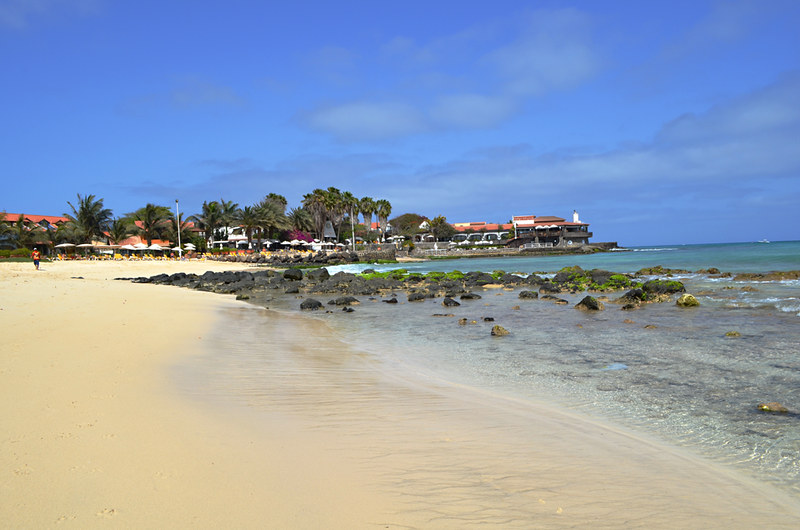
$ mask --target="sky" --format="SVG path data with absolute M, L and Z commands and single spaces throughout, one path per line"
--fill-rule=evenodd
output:
M 390 200 L 393 216 L 411 211 L 429 217 L 444 215 L 451 222 L 508 222 L 514 214 L 570 217 L 575 209 L 599 241 L 615 241 L 624 246 L 800 239 L 800 2 L 793 0 L 546 1 L 299 1 L 0 0 L 0 211 L 61 216 L 80 195 L 95 195 L 119 217 L 152 202 L 196 214 L 204 201 L 227 200 L 251 206 L 269 193 L 283 194 L 295 208 L 312 189 L 333 186 L 358 196 Z

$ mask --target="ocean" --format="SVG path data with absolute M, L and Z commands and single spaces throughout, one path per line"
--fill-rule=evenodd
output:
M 608 293 L 603 312 L 585 313 L 573 307 L 586 293 L 560 295 L 569 305 L 518 298 L 519 289 L 477 289 L 480 299 L 462 301 L 460 306 L 443 308 L 439 298 L 411 304 L 398 292 L 399 304 L 383 304 L 380 297 L 361 297 L 353 313 L 334 311 L 301 315 L 325 324 L 337 344 L 343 344 L 361 360 L 360 370 L 374 370 L 422 386 L 440 384 L 473 390 L 522 403 L 542 404 L 621 426 L 775 486 L 797 498 L 800 492 L 800 280 L 762 282 L 742 281 L 695 272 L 714 267 L 725 273 L 800 270 L 800 241 L 787 242 L 657 246 L 588 255 L 540 257 L 458 259 L 368 266 L 378 271 L 396 268 L 422 272 L 450 270 L 552 274 L 566 265 L 629 272 L 658 265 L 692 271 L 675 275 L 700 302 L 700 307 L 681 309 L 672 301 L 624 311 L 612 300 L 623 293 Z M 271 310 L 233 319 L 215 337 L 228 354 L 192 360 L 193 365 L 179 367 L 191 380 L 204 379 L 213 389 L 211 395 L 251 407 L 291 412 L 293 404 L 307 395 L 295 370 L 282 387 L 267 377 L 299 362 L 290 353 L 292 342 L 312 340 L 285 333 L 278 340 L 276 327 L 263 324 L 270 320 L 299 316 L 299 298 L 269 294 L 251 301 Z M 332 418 L 321 403 L 319 421 L 346 425 L 372 404 L 355 400 L 351 416 Z M 775 401 L 791 409 L 787 415 L 759 412 L 758 403 Z M 336 364 L 322 354 L 310 365 L 335 378 Z M 489 332 L 496 323 L 510 331 L 508 336 L 492 337 Z M 329 272 L 364 270 L 366 265 L 331 267 Z M 330 350 L 331 342 L 326 340 L 311 349 Z M 331 399 L 350 399 L 333 392 Z M 331 296 L 314 296 L 325 303 Z M 434 317 L 447 312 L 453 317 Z

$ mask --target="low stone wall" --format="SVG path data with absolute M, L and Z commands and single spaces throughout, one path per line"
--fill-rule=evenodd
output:
M 387 260 L 396 260 L 396 248 L 391 245 L 372 250 L 364 250 L 366 251 L 359 250 L 355 253 L 358 255 L 359 261 L 368 262 Z

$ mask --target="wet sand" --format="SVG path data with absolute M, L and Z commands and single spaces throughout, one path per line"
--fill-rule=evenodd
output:
M 155 262 L 133 263 L 43 263 L 39 273 L 29 264 L 0 264 L 0 333 L 3 338 L 0 419 L 0 520 L 10 527 L 97 527 L 290 528 L 651 527 L 795 527 L 800 520 L 798 500 L 722 468 L 639 436 L 548 405 L 510 400 L 406 372 L 340 343 L 324 323 L 313 319 L 281 315 L 233 301 L 230 297 L 175 288 L 110 281 L 115 277 L 236 268 L 230 264 Z

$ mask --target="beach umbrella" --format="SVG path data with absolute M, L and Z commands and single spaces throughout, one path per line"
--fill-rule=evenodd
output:
M 190 250 L 195 250 L 196 248 L 194 244 L 190 243 L 185 243 L 184 246 L 185 249 Z
M 94 245 L 89 243 L 84 243 L 86 244 L 80 244 L 76 245 L 76 248 L 89 248 L 94 247 Z
M 293 244 L 289 241 L 285 241 L 281 242 L 281 245 L 289 245 Z
M 299 240 L 295 239 L 290 242 L 290 245 L 294 246 L 301 245 L 303 242 Z
M 133 244 L 134 250 L 143 250 L 147 249 L 147 245 L 146 245 L 142 243 L 138 243 L 134 245 Z
M 178 246 L 171 248 L 172 251 L 181 251 L 181 248 Z
M 165 250 L 161 246 L 155 243 L 154 243 L 147 247 L 148 250 L 160 251 Z
M 61 244 L 55 245 L 55 248 L 65 248 L 77 246 L 75 244 L 69 243 L 63 243 Z

